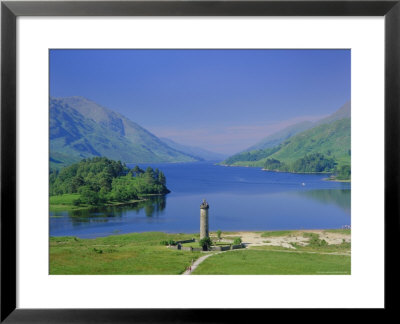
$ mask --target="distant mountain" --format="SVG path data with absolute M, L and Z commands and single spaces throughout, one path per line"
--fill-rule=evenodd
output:
M 220 161 L 227 157 L 227 156 L 222 154 L 210 151 L 197 147 L 188 146 L 180 144 L 174 141 L 167 138 L 159 138 L 170 147 L 176 150 L 184 153 L 200 160 L 209 161 Z
M 243 152 L 247 152 L 255 150 L 266 149 L 271 148 L 283 142 L 287 139 L 293 136 L 298 133 L 302 132 L 306 130 L 319 125 L 328 123 L 345 118 L 350 118 L 351 112 L 351 103 L 352 102 L 348 101 L 338 110 L 329 116 L 319 120 L 315 122 L 307 121 L 300 122 L 289 126 L 273 134 L 266 137 L 256 144 L 248 148 Z
M 82 97 L 70 97 L 66 98 L 50 98 L 50 161 L 52 166 L 65 165 L 78 161 L 84 158 L 96 156 L 104 156 L 114 160 L 119 160 L 130 163 L 184 162 L 196 161 L 198 159 L 170 147 L 148 131 L 122 115 L 110 110 Z
M 341 165 L 350 165 L 350 131 L 351 121 L 350 116 L 351 104 L 348 102 L 333 114 L 314 123 L 312 128 L 297 133 L 287 138 L 278 144 L 272 147 L 268 146 L 267 148 L 242 152 L 228 158 L 222 163 L 229 165 L 254 166 L 264 167 L 267 160 L 273 160 L 274 165 L 285 164 L 287 169 L 291 170 L 290 165 L 310 154 L 322 154 L 327 158 L 333 158 L 335 162 Z M 288 128 L 280 133 L 288 133 Z M 278 134 L 275 138 L 283 138 Z
M 303 121 L 287 127 L 263 139 L 255 145 L 248 148 L 244 151 L 250 151 L 264 149 L 271 148 L 283 142 L 287 139 L 296 134 L 313 127 L 315 124 L 310 121 Z
M 338 120 L 346 118 L 351 118 L 351 101 L 348 101 L 339 109 L 335 112 L 329 116 L 320 120 L 319 120 L 314 124 L 318 125 L 330 123 L 335 121 Z

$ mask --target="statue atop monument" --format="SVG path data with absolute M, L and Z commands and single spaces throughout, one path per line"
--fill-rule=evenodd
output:
M 204 198 L 200 206 L 201 209 L 208 209 L 209 208 L 209 204 L 206 202 L 206 198 L 205 200 Z

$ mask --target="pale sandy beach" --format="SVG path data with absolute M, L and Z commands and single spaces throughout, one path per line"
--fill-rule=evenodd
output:
M 228 239 L 240 236 L 243 243 L 249 247 L 256 246 L 279 246 L 287 248 L 296 249 L 289 243 L 296 243 L 300 245 L 308 245 L 309 237 L 304 237 L 303 233 L 312 233 L 319 234 L 319 238 L 326 241 L 329 244 L 340 244 L 344 241 L 347 242 L 351 242 L 351 235 L 340 233 L 327 232 L 324 230 L 300 230 L 298 231 L 292 231 L 288 233 L 281 236 L 277 236 L 263 237 L 261 236 L 263 232 L 238 232 L 222 235 L 222 239 Z

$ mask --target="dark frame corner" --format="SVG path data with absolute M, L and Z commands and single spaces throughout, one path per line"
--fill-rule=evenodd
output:
M 238 313 L 251 312 L 251 316 L 257 316 L 266 310 L 225 310 L 221 309 L 210 311 L 161 309 L 137 310 L 133 309 L 115 310 L 84 310 L 16 309 L 16 274 L 16 111 L 16 17 L 21 16 L 385 16 L 385 22 L 385 310 L 393 309 L 397 306 L 394 299 L 390 299 L 399 281 L 395 266 L 388 266 L 395 254 L 390 255 L 389 249 L 394 249 L 399 232 L 400 198 L 399 186 L 400 144 L 399 140 L 400 112 L 400 0 L 269 0 L 247 1 L 236 0 L 214 1 L 179 0 L 173 1 L 158 1 L 2 1 L 1 6 L 1 296 L 1 322 L 12 323 L 80 323 L 97 322 L 108 323 L 115 322 L 122 323 L 163 322 L 186 323 L 235 321 Z

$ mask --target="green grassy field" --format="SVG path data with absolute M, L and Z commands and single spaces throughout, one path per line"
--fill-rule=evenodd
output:
M 278 246 L 256 246 L 243 250 L 237 250 L 219 254 L 205 260 L 193 273 L 198 275 L 205 274 L 237 275 L 241 274 L 254 275 L 258 274 L 271 275 L 278 274 L 283 275 L 287 274 L 290 275 L 347 274 L 351 274 L 351 243 L 346 241 L 339 244 L 328 244 L 315 233 L 302 233 L 302 231 L 271 231 L 262 233 L 261 237 L 299 236 L 300 235 L 308 239 L 308 245 L 304 246 L 293 242 L 292 245 L 295 249 Z M 327 230 L 324 232 L 342 234 L 347 235 L 351 235 L 351 230 Z
M 73 237 L 50 237 L 50 274 L 158 274 L 162 275 L 173 274 L 182 274 L 192 261 L 205 254 L 201 252 L 192 252 L 169 249 L 159 242 L 172 240 L 177 241 L 190 239 L 194 237 L 198 239 L 198 234 L 169 234 L 158 232 L 146 232 L 111 236 L 93 239 L 80 239 Z M 286 236 L 295 235 L 302 235 L 309 239 L 309 245 L 303 246 L 293 243 L 294 249 L 277 246 L 258 246 L 216 254 L 206 259 L 192 274 L 283 274 L 350 274 L 351 269 L 350 242 L 329 245 L 322 242 L 318 234 L 295 231 L 282 231 L 280 232 L 263 232 L 267 237 L 282 235 Z M 325 231 L 348 235 L 350 230 L 329 230 Z M 198 247 L 198 242 L 183 244 L 187 246 Z
M 187 247 L 199 248 L 200 247 L 199 242 L 190 242 L 188 243 L 183 243 L 182 246 Z
M 168 234 L 156 232 L 148 232 L 144 233 L 139 233 L 110 236 L 102 238 L 90 239 L 80 239 L 72 237 L 50 237 L 50 274 L 117 274 L 121 275 L 126 274 L 159 274 L 164 275 L 173 274 L 177 275 L 183 273 L 190 264 L 193 259 L 197 259 L 200 255 L 200 252 L 188 252 L 169 249 L 165 246 L 160 245 L 160 241 L 165 240 L 184 240 L 192 238 L 194 234 Z
M 350 256 L 320 254 L 306 253 L 287 251 L 271 251 L 267 249 L 250 249 L 248 250 L 236 250 L 223 253 L 216 255 L 205 260 L 193 273 L 197 275 L 205 274 L 224 275 L 254 275 L 258 274 L 265 275 L 296 275 L 300 274 L 304 275 L 329 274 L 350 274 Z
M 80 194 L 63 194 L 65 195 L 51 196 L 49 198 L 50 210 L 54 211 L 61 210 L 69 209 L 74 210 L 87 208 L 89 207 L 88 205 L 74 206 L 73 202 L 78 199 L 80 198 Z

